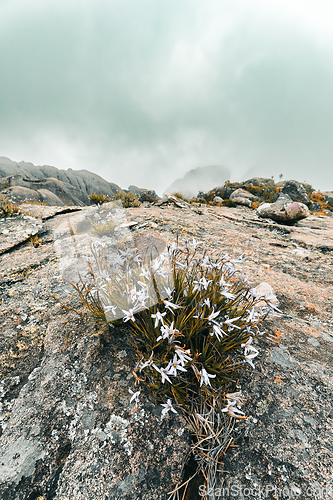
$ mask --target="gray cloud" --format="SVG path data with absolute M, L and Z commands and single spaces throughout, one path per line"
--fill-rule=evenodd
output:
M 13 1 L 0 3 L 0 153 L 13 159 L 52 164 L 60 168 L 87 168 L 125 187 L 134 183 L 161 191 L 189 169 L 210 164 L 220 164 L 230 168 L 235 180 L 249 173 L 290 177 L 306 180 L 323 189 L 333 189 L 332 156 L 330 133 L 333 120 L 333 103 L 330 95 L 333 82 L 332 59 L 333 41 L 324 23 L 325 15 L 316 20 L 315 13 L 296 1 L 292 3 L 274 2 L 264 8 L 259 0 L 250 2 L 212 0 L 204 3 L 193 0 L 127 0 L 107 2 L 102 0 L 38 1 Z M 328 3 L 323 1 L 321 7 L 327 9 Z

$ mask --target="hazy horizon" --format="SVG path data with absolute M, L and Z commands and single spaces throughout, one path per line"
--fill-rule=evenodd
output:
M 131 184 L 154 189 L 160 193 L 191 169 L 218 164 L 231 170 L 231 180 L 243 180 L 254 175 L 305 181 L 322 190 L 333 190 L 333 149 L 330 138 L 333 121 L 333 33 L 331 29 L 333 6 L 329 1 L 272 0 L 267 5 L 258 0 L 210 0 L 204 3 L 197 0 L 114 0 L 60 0 L 55 3 L 48 0 L 1 0 L 0 5 L 0 93 L 0 154 L 16 162 L 23 161 L 54 166 L 60 169 L 87 169 L 126 189 Z

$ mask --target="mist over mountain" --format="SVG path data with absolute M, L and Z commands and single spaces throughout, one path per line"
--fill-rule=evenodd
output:
M 177 192 L 187 197 L 193 197 L 197 195 L 199 191 L 207 191 L 217 186 L 223 185 L 225 181 L 230 179 L 231 172 L 227 167 L 221 166 L 207 166 L 205 167 L 198 167 L 190 170 L 181 178 L 176 179 L 166 190 L 166 192 L 171 193 Z

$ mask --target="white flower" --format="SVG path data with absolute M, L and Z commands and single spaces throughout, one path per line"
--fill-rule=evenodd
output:
M 175 349 L 175 351 L 178 357 L 179 357 L 180 363 L 181 363 L 183 367 L 187 361 L 192 361 L 192 357 L 190 356 L 191 352 L 190 349 L 186 350 L 179 347 L 180 348 Z
M 151 317 L 155 319 L 155 322 L 154 326 L 155 328 L 158 326 L 159 320 L 163 326 L 164 324 L 163 318 L 166 314 L 166 312 L 162 313 L 161 314 L 158 310 L 156 313 L 157 314 L 151 314 Z
M 134 392 L 130 389 L 129 388 L 129 393 L 133 395 L 132 396 L 130 400 L 130 404 L 131 403 L 134 401 L 136 406 L 136 408 L 139 402 L 139 397 L 141 392 L 140 390 L 135 392 Z
M 244 415 L 244 413 L 236 407 L 237 401 L 233 401 L 227 400 L 227 404 L 225 408 L 220 411 L 225 412 L 229 415 L 236 418 L 244 418 L 239 416 L 240 415 Z
M 169 299 L 172 299 L 172 295 L 175 289 L 173 287 L 172 289 L 169 287 L 164 287 L 164 289 Z
M 209 335 L 213 336 L 215 334 L 218 340 L 221 340 L 223 336 L 225 333 L 216 322 L 215 324 L 214 322 L 213 327 L 213 332 Z
M 148 360 L 141 364 L 140 371 L 146 367 L 148 366 L 151 367 L 156 368 L 154 369 L 160 373 L 160 372 L 159 368 L 154 364 L 153 359 L 153 352 L 152 352 L 149 359 Z
M 244 351 L 245 357 L 251 351 L 258 353 L 258 350 L 252 345 L 253 337 L 250 336 L 247 342 L 241 344 L 241 347 L 245 349 Z
M 168 366 L 164 368 L 160 368 L 159 370 L 161 374 L 162 378 L 162 383 L 163 385 L 166 379 L 171 385 L 172 383 L 170 379 L 169 380 L 168 374 L 170 374 L 170 370 L 169 372 L 171 366 L 171 362 L 169 362 Z
M 174 322 L 172 322 L 170 326 L 164 324 L 160 327 L 161 335 L 156 339 L 157 343 L 159 340 L 167 338 L 170 344 L 172 342 L 175 334 L 180 332 L 175 328 L 174 327 Z
M 210 300 L 209 298 L 206 298 L 203 303 L 204 304 L 208 307 L 210 308 L 211 307 Z
M 204 368 L 199 372 L 201 379 L 200 381 L 200 385 L 201 387 L 203 383 L 208 386 L 212 386 L 211 385 L 209 378 L 215 378 L 216 376 L 217 375 L 213 375 L 209 374 Z
M 126 322 L 130 320 L 134 322 L 135 322 L 134 311 L 133 307 L 132 309 L 129 309 L 129 311 L 123 310 L 121 311 L 126 315 L 123 317 L 123 321 Z
M 162 404 L 160 405 L 164 407 L 161 413 L 164 415 L 169 412 L 170 409 L 173 413 L 177 413 L 175 409 L 173 407 L 171 401 L 171 399 L 168 399 L 166 404 Z
M 236 325 L 232 324 L 232 322 L 236 321 L 241 317 L 236 317 L 238 318 L 229 319 L 229 318 L 225 320 L 224 321 L 224 322 L 227 326 L 228 324 L 229 330 L 233 330 L 234 328 L 241 329 L 241 328 Z
M 173 313 L 172 309 L 178 309 L 182 307 L 167 300 L 163 300 L 165 307 Z
M 247 322 L 251 322 L 251 323 L 256 321 L 258 318 L 259 314 L 255 312 L 254 308 L 252 308 L 251 311 L 247 311 L 249 312 L 249 316 L 247 317 L 245 321 Z
M 258 354 L 258 351 L 257 351 L 255 352 L 254 352 L 250 354 L 245 355 L 244 358 L 245 362 L 248 362 L 254 369 L 255 367 L 255 366 L 252 361 Z
M 179 370 L 184 372 L 188 371 L 182 366 L 180 359 L 177 359 L 177 355 L 175 354 L 172 362 L 169 362 L 168 369 L 168 374 L 172 375 L 177 376 L 177 370 Z
M 223 290 L 221 293 L 221 295 L 228 299 L 233 299 L 237 296 L 236 295 L 227 291 Z
M 215 312 L 214 313 L 214 308 L 213 311 L 211 313 L 208 317 L 209 318 L 207 318 L 209 322 L 212 322 L 218 315 L 219 317 L 220 312 L 219 311 Z

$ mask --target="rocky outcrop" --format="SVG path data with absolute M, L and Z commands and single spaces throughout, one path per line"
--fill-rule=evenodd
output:
M 62 280 L 53 241 L 53 230 L 62 222 L 71 224 L 72 216 L 68 208 L 45 207 L 30 205 L 29 216 L 0 220 L 0 319 L 0 497 L 4 500 L 22 500 L 44 498 L 56 500 L 76 499 L 167 500 L 168 494 L 182 476 L 182 464 L 189 450 L 190 436 L 185 423 L 179 414 L 163 417 L 145 389 L 138 409 L 130 400 L 129 388 L 135 388 L 132 373 L 134 353 L 126 335 L 126 326 L 99 336 L 93 326 L 80 321 L 77 316 L 61 308 L 52 298 L 52 294 L 74 306 L 80 305 L 65 292 L 70 286 Z M 289 228 L 256 216 L 255 212 L 243 209 L 203 206 L 200 213 L 187 206 L 174 205 L 131 208 L 125 210 L 134 240 L 150 235 L 168 242 L 177 236 L 202 241 L 206 247 L 229 253 L 235 259 L 241 252 L 248 256 L 242 267 L 252 286 L 262 294 L 276 295 L 281 313 L 274 313 L 261 327 L 274 335 L 275 342 L 262 345 L 253 370 L 249 365 L 238 380 L 246 401 L 242 408 L 249 418 L 236 426 L 234 440 L 224 456 L 217 488 L 241 488 L 237 498 L 251 498 L 247 493 L 260 487 L 268 500 L 285 496 L 291 498 L 326 498 L 317 488 L 332 488 L 333 458 L 332 406 L 333 396 L 333 353 L 332 292 L 333 218 L 312 215 Z M 200 478 L 188 494 L 185 500 L 200 500 L 199 489 L 204 480 Z M 37 235 L 40 243 L 34 248 L 28 235 Z M 66 333 L 71 334 L 67 349 L 63 351 Z
M 60 200 L 57 205 L 77 205 L 81 206 L 90 204 L 89 195 L 94 193 L 103 194 L 113 199 L 115 194 L 119 192 L 120 188 L 115 184 L 108 182 L 98 175 L 86 170 L 81 170 L 75 171 L 71 169 L 66 170 L 60 170 L 55 167 L 49 166 L 34 166 L 33 164 L 24 162 L 16 163 L 6 158 L 0 157 L 0 186 L 6 186 L 2 193 L 12 197 L 16 193 L 9 189 L 15 186 L 20 186 L 34 191 L 35 193 L 28 193 L 28 200 L 40 201 L 40 194 L 43 202 L 47 204 L 56 202 L 55 196 Z M 54 196 L 50 195 L 52 192 Z

